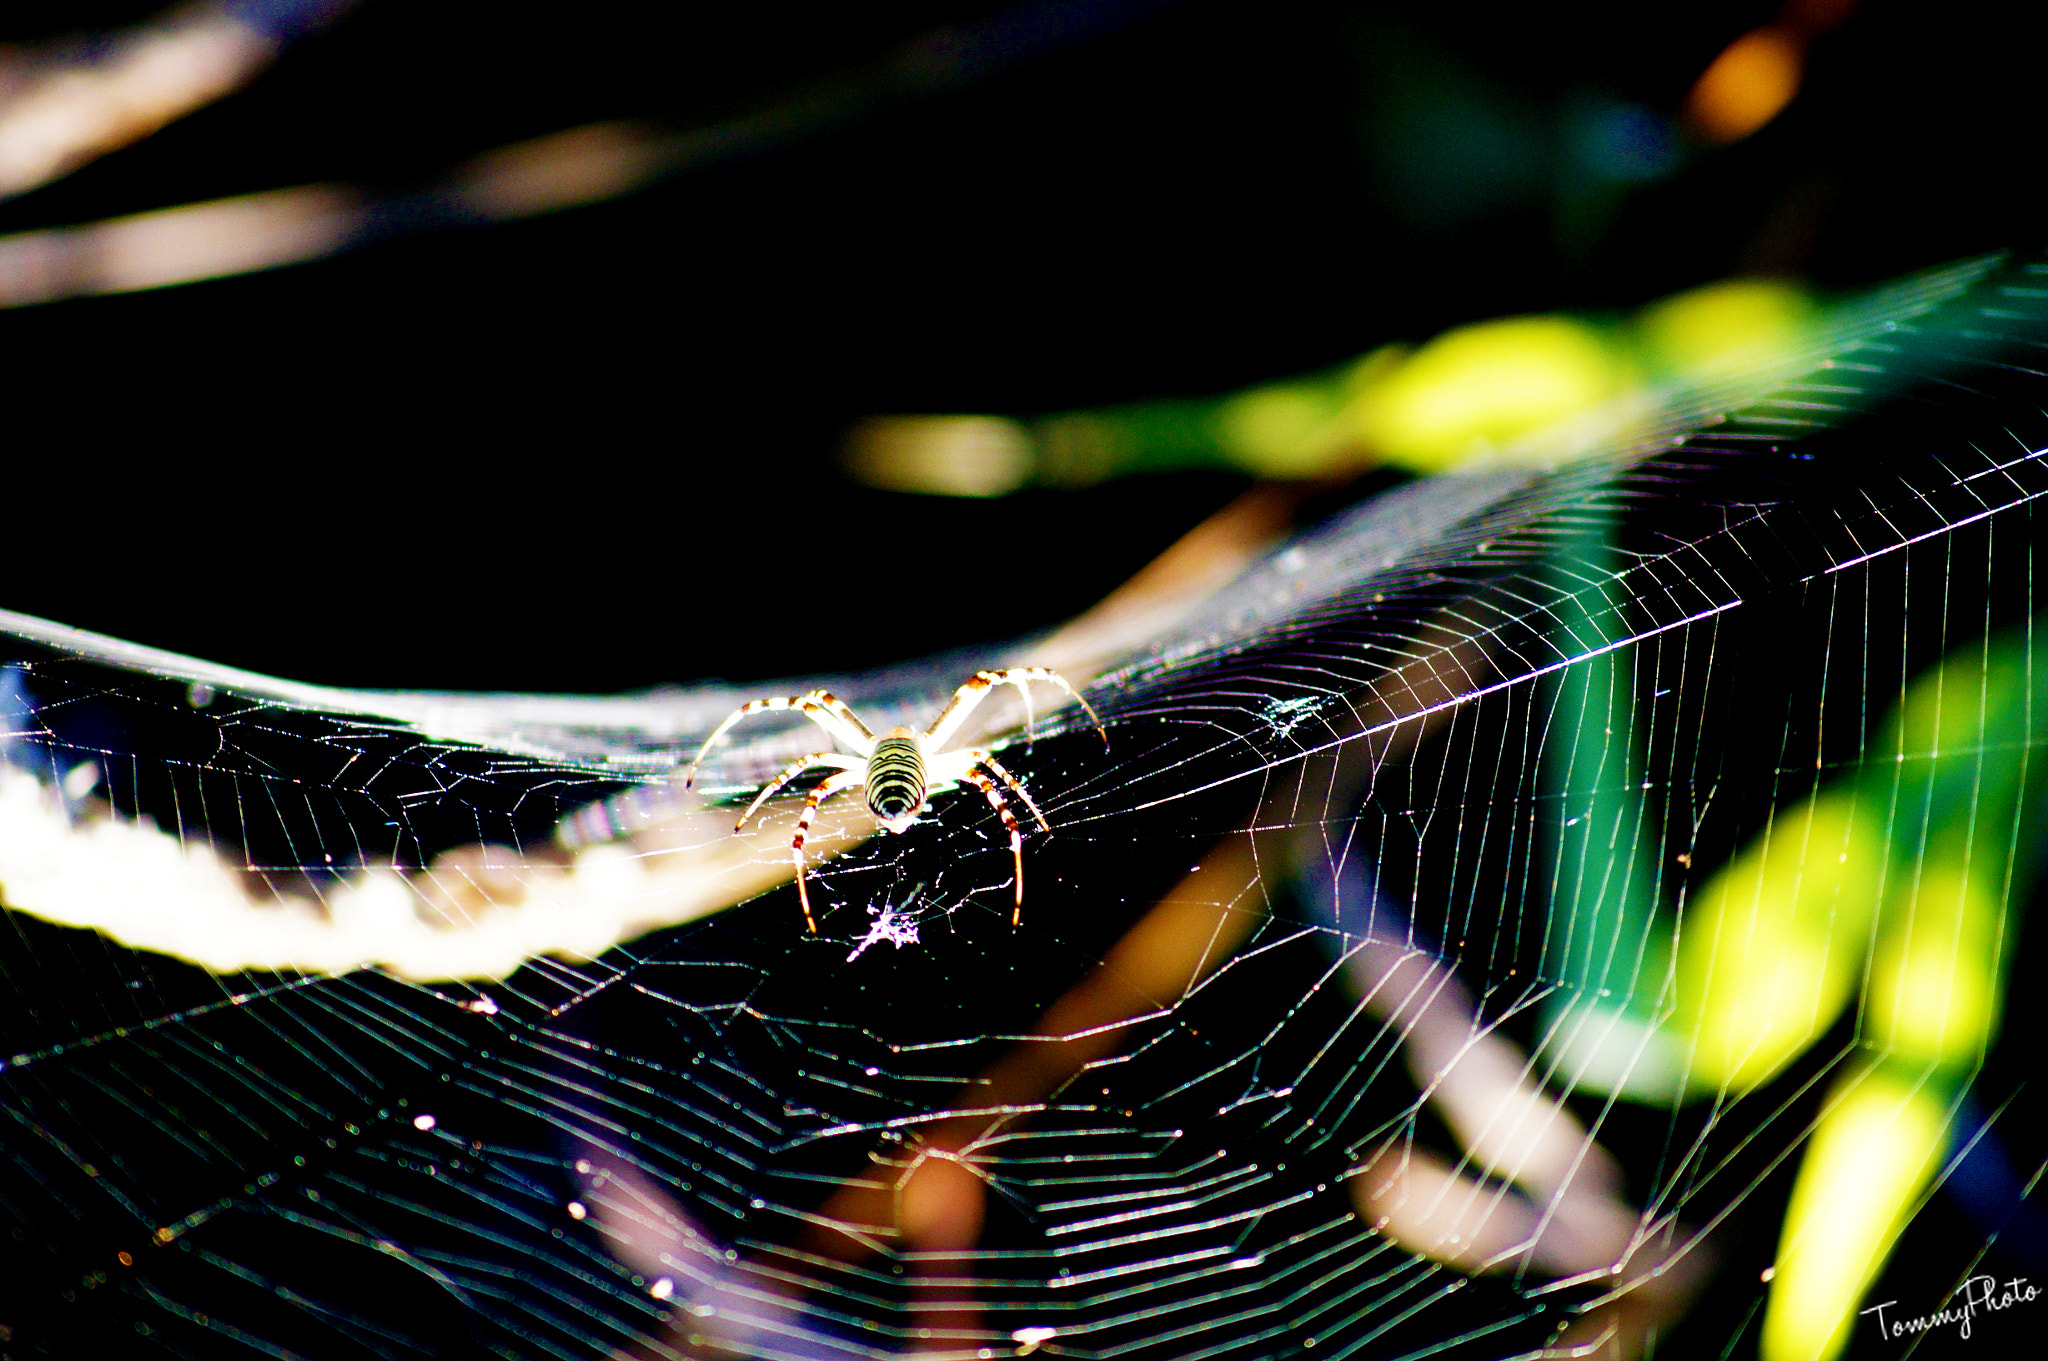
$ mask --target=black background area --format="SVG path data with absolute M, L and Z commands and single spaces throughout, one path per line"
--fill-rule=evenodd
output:
M 718 675 L 828 674 L 1048 626 L 1085 606 L 1237 489 L 1228 474 L 1186 474 L 982 504 L 914 502 L 848 487 L 836 456 L 849 423 L 876 412 L 1050 411 L 1155 396 L 1226 391 L 1488 316 L 1544 309 L 1620 310 L 1734 272 L 1782 272 L 1836 290 L 2043 234 L 2033 30 L 2008 5 L 1863 3 L 1813 45 L 1801 96 L 1759 134 L 1634 184 L 1594 175 L 1582 156 L 1589 109 L 1670 115 L 1716 51 L 1777 12 L 1767 4 L 1706 5 L 1667 16 L 1620 3 L 1466 11 L 1406 2 L 676 7 L 627 5 L 512 14 L 369 0 L 298 41 L 253 86 L 0 209 L 0 233 L 34 230 L 287 185 L 340 182 L 401 203 L 491 147 L 606 118 L 693 129 L 851 89 L 849 108 L 613 203 L 497 227 L 406 233 L 401 211 L 381 242 L 314 265 L 136 295 L 80 300 L 1 313 L 11 607 L 223 661 L 340 684 L 606 691 Z M 10 6 L 0 36 L 25 48 L 146 18 L 153 4 Z M 881 73 L 912 44 L 970 54 L 952 79 L 905 92 Z

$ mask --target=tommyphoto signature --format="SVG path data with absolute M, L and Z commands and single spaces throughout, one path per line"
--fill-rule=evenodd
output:
M 2002 1284 L 1989 1274 L 1969 1277 L 1943 1308 L 1932 1314 L 1907 1317 L 1898 1310 L 1898 1300 L 1888 1301 L 1859 1311 L 1863 1315 L 1874 1315 L 1881 1337 L 1889 1341 L 1904 1339 L 1954 1326 L 1965 1340 L 1971 1336 L 1973 1323 L 1979 1316 L 1995 1313 L 2034 1301 L 2042 1292 L 2025 1277 L 2011 1278 Z

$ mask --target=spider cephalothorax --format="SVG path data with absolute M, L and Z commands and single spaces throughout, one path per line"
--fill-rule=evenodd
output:
M 931 793 L 966 782 L 979 788 L 1000 816 L 1010 836 L 1016 870 L 1012 926 L 1020 920 L 1022 896 L 1021 831 L 998 782 L 1021 800 L 1042 830 L 1051 829 L 1017 778 L 984 749 L 945 750 L 945 745 L 975 705 L 996 685 L 1010 683 L 1024 690 L 1032 680 L 1057 685 L 1083 707 L 1107 743 L 1107 735 L 1091 706 L 1056 672 L 1039 666 L 979 672 L 959 687 L 944 710 L 923 733 L 901 726 L 877 736 L 842 702 L 822 689 L 797 697 L 755 700 L 741 707 L 710 734 L 691 763 L 686 789 L 705 752 L 734 722 L 758 712 L 794 709 L 824 728 L 852 750 L 811 753 L 789 764 L 757 793 L 736 824 L 737 831 L 772 794 L 808 769 L 827 766 L 836 772 L 810 791 L 792 842 L 800 897 L 809 930 L 817 932 L 807 895 L 803 845 L 817 808 L 835 793 L 862 784 L 868 807 L 888 831 L 902 833 L 925 807 Z

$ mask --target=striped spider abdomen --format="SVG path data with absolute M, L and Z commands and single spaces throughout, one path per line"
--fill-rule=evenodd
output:
M 872 812 L 893 832 L 901 832 L 924 805 L 928 791 L 926 768 L 920 743 L 908 729 L 898 729 L 877 738 L 867 763 L 865 786 L 866 800 Z

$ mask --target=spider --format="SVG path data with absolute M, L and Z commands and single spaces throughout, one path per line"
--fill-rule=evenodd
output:
M 980 671 L 963 684 L 923 734 L 899 725 L 877 736 L 845 704 L 821 688 L 799 697 L 759 699 L 743 705 L 710 734 L 690 765 L 684 788 L 690 787 L 698 764 L 718 738 L 742 718 L 763 711 L 796 710 L 828 731 L 852 751 L 813 752 L 790 763 L 757 793 L 735 825 L 736 832 L 772 794 L 810 768 L 831 767 L 837 771 L 810 791 L 792 842 L 800 900 L 810 933 L 818 932 L 808 901 L 803 846 L 814 815 L 824 800 L 853 785 L 863 785 L 868 807 L 887 830 L 901 834 L 924 808 L 934 790 L 969 782 L 981 790 L 1008 829 L 1016 870 L 1012 927 L 1020 921 L 1022 897 L 1021 833 L 997 780 L 1020 799 L 1043 831 L 1051 828 L 1016 777 L 984 749 L 945 750 L 946 744 L 975 706 L 997 685 L 1014 683 L 1025 696 L 1029 728 L 1029 684 L 1035 680 L 1056 685 L 1082 706 L 1108 746 L 1107 734 L 1093 708 L 1055 671 L 1039 666 Z

